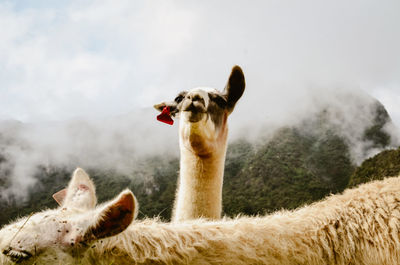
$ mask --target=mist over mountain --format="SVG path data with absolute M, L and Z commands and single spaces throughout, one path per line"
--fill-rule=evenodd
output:
M 260 119 L 255 123 L 241 116 L 246 106 L 238 107 L 230 119 L 230 141 L 227 153 L 223 194 L 224 214 L 232 216 L 240 213 L 249 214 L 261 214 L 284 208 L 291 209 L 322 198 L 330 193 L 340 192 L 347 187 L 355 168 L 365 159 L 385 149 L 399 145 L 397 131 L 383 105 L 364 93 L 358 97 L 353 93 L 347 94 L 340 92 L 318 100 L 309 99 L 308 103 L 315 102 L 305 111 L 297 111 L 296 115 L 282 113 L 277 120 L 267 115 L 262 118 L 261 110 L 256 108 Z M 56 205 L 50 195 L 65 187 L 74 168 L 78 166 L 85 168 L 95 180 L 99 201 L 108 200 L 127 187 L 133 190 L 140 203 L 139 218 L 157 216 L 170 219 L 179 168 L 178 130 L 155 121 L 156 112 L 150 108 L 112 118 L 100 120 L 72 120 L 67 122 L 28 124 L 15 121 L 1 121 L 0 126 L 0 197 L 1 225 L 18 216 Z

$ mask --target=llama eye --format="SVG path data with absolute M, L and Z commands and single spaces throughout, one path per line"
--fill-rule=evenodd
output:
M 179 103 L 184 99 L 187 94 L 187 93 L 188 92 L 184 91 L 180 93 L 179 94 L 175 99 L 174 101 L 177 103 Z
M 183 100 L 183 96 L 179 96 L 175 98 L 174 101 L 178 103 L 182 101 Z

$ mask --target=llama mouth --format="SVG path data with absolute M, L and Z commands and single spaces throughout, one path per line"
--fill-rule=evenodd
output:
M 13 262 L 17 263 L 17 264 L 22 262 L 32 257 L 32 255 L 30 252 L 23 250 L 25 251 L 17 251 L 9 249 L 3 251 L 3 254 L 10 258 Z

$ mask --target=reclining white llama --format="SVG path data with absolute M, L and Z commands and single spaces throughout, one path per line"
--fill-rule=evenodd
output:
M 165 107 L 169 107 L 172 116 L 176 115 L 180 118 L 179 131 L 180 155 L 180 173 L 172 220 L 179 221 L 201 218 L 214 219 L 220 219 L 222 206 L 222 189 L 228 130 L 227 119 L 233 110 L 235 105 L 242 95 L 245 88 L 245 81 L 243 73 L 239 66 L 234 66 L 223 92 L 208 88 L 195 88 L 188 92 L 184 91 L 177 96 L 174 101 L 161 103 L 154 106 L 157 110 L 162 111 Z
M 241 217 L 231 220 L 210 221 L 198 220 L 180 223 L 163 223 L 156 220 L 132 221 L 138 206 L 132 192 L 125 190 L 111 202 L 95 207 L 96 199 L 94 185 L 82 169 L 76 170 L 70 183 L 62 206 L 57 209 L 37 213 L 6 226 L 0 230 L 0 264 L 9 264 L 13 261 L 20 264 L 147 264 L 334 264 L 387 265 L 400 264 L 400 243 L 399 239 L 400 219 L 400 177 L 392 178 L 363 185 L 355 189 L 345 191 L 342 195 L 333 195 L 322 201 L 293 211 L 283 211 L 263 217 Z

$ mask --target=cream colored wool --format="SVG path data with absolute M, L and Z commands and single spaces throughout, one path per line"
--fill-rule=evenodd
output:
M 265 217 L 239 217 L 235 219 L 212 222 L 197 221 L 178 224 L 165 224 L 152 220 L 144 221 L 132 224 L 125 232 L 101 244 L 90 253 L 91 258 L 103 255 L 110 249 L 114 249 L 114 254 L 119 253 L 126 257 L 126 264 L 269 264 L 362 264 L 387 265 L 400 264 L 400 243 L 399 239 L 400 217 L 400 177 L 365 184 L 356 189 L 345 191 L 343 195 L 333 195 L 322 201 L 294 211 L 281 211 Z M 109 252 L 106 260 L 112 260 L 112 256 Z
M 293 211 L 282 211 L 262 217 L 241 217 L 210 222 L 202 220 L 178 223 L 163 223 L 157 220 L 134 221 L 126 230 L 112 237 L 88 242 L 83 241 L 87 246 L 72 251 L 73 247 L 58 242 L 60 237 L 52 234 L 58 228 L 50 227 L 50 223 L 39 222 L 44 215 L 50 216 L 45 220 L 58 219 L 65 219 L 72 225 L 71 229 L 88 229 L 90 222 L 98 222 L 108 218 L 98 213 L 122 199 L 121 195 L 110 203 L 94 208 L 91 212 L 87 210 L 83 211 L 75 208 L 66 210 L 50 210 L 33 215 L 15 240 L 20 240 L 20 244 L 13 243 L 12 247 L 32 253 L 35 246 L 38 254 L 20 264 L 199 264 L 339 264 L 387 265 L 400 264 L 400 243 L 399 239 L 400 217 L 400 176 L 362 185 L 352 190 L 346 190 L 342 195 L 333 195 L 324 200 Z M 8 241 L 27 218 L 22 219 L 0 230 L 0 250 L 9 249 Z M 1 264 L 9 264 L 6 255 L 0 255 Z M 84 200 L 92 196 L 79 196 Z M 48 231 L 45 234 L 34 231 Z M 122 194 L 130 195 L 127 190 Z M 89 206 L 82 200 L 82 205 Z

